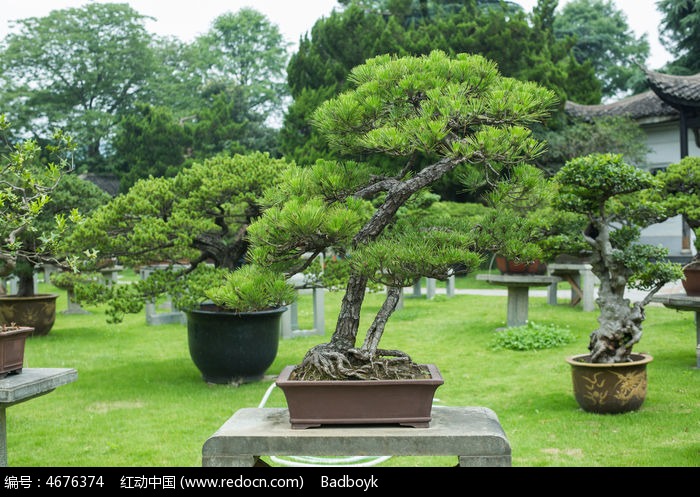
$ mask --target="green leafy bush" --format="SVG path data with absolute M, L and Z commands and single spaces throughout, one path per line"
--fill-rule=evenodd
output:
M 525 325 L 516 327 L 512 327 L 497 333 L 491 345 L 492 350 L 498 350 L 507 349 L 519 351 L 539 350 L 553 348 L 567 344 L 572 342 L 575 338 L 572 332 L 566 327 L 561 328 L 550 324 L 538 324 L 533 322 L 529 322 Z

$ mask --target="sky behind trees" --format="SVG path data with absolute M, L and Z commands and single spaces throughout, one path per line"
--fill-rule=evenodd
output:
M 169 35 L 176 36 L 184 41 L 189 41 L 208 30 L 212 21 L 218 16 L 226 12 L 235 12 L 243 7 L 252 7 L 267 16 L 270 21 L 278 26 L 281 32 L 292 48 L 296 47 L 299 37 L 310 30 L 318 18 L 327 16 L 337 4 L 336 0 L 200 0 L 196 2 L 168 2 L 161 0 L 127 0 L 127 3 L 141 14 L 154 17 L 156 20 L 147 24 L 146 28 L 160 35 Z M 614 0 L 615 6 L 626 14 L 628 23 L 638 36 L 647 33 L 651 51 L 648 67 L 652 69 L 658 69 L 671 58 L 658 41 L 658 28 L 661 16 L 656 9 L 656 0 Z M 92 1 L 105 2 L 125 0 L 3 0 L 0 15 L 0 37 L 4 37 L 10 28 L 10 21 L 30 17 L 41 17 L 47 15 L 51 10 L 75 7 L 80 7 Z M 538 0 L 514 0 L 530 12 Z M 560 0 L 560 8 L 569 0 Z

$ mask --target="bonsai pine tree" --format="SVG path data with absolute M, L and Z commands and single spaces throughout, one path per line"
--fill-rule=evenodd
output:
M 494 63 L 478 55 L 459 54 L 452 58 L 439 50 L 420 57 L 378 56 L 353 69 L 348 78 L 353 88 L 322 104 L 314 113 L 312 123 L 343 160 L 319 160 L 312 167 L 290 169 L 276 190 L 268 191 L 263 201 L 267 210 L 247 229 L 251 244 L 249 261 L 290 274 L 303 270 L 315 256 L 330 248 L 349 262 L 350 270 L 335 329 L 329 342 L 312 347 L 294 371 L 299 378 L 342 378 L 413 377 L 424 372 L 405 352 L 379 348 L 386 325 L 399 300 L 401 289 L 422 276 L 445 280 L 457 264 L 469 272 L 483 260 L 479 245 L 480 225 L 467 220 L 401 215 L 409 201 L 451 171 L 459 175 L 468 187 L 489 185 L 501 193 L 502 201 L 523 191 L 518 180 L 530 178 L 528 162 L 543 151 L 543 144 L 533 138 L 528 126 L 545 119 L 555 102 L 553 93 L 535 84 L 502 77 Z M 385 301 L 364 334 L 363 342 L 358 344 L 361 309 L 369 281 L 387 285 Z M 377 166 L 381 155 L 402 160 L 397 169 Z
M 669 261 L 667 248 L 639 243 L 641 229 L 662 221 L 669 217 L 662 203 L 650 201 L 661 191 L 662 183 L 648 172 L 626 163 L 619 154 L 593 154 L 573 159 L 566 163 L 553 178 L 557 193 L 553 199 L 555 208 L 585 216 L 587 224 L 579 235 L 590 248 L 590 261 L 593 272 L 600 281 L 597 303 L 600 310 L 599 327 L 591 333 L 589 347 L 591 363 L 616 363 L 629 361 L 633 347 L 642 338 L 642 324 L 645 318 L 644 308 L 665 284 L 683 277 L 680 265 Z M 624 296 L 627 287 L 648 291 L 642 301 L 632 302 Z
M 248 224 L 262 212 L 259 200 L 264 190 L 275 185 L 280 175 L 290 164 L 282 159 L 275 159 L 264 153 L 256 152 L 246 155 L 219 155 L 194 164 L 170 178 L 160 177 L 140 180 L 125 193 L 118 196 L 92 213 L 71 235 L 66 243 L 72 252 L 78 253 L 86 249 L 94 250 L 100 258 L 117 258 L 121 264 L 133 267 L 158 264 L 164 267 L 155 271 L 146 279 L 130 285 L 114 285 L 110 288 L 97 284 L 80 284 L 75 287 L 76 300 L 82 304 L 107 303 L 108 322 L 120 322 L 125 313 L 141 312 L 146 300 L 169 294 L 174 305 L 184 311 L 207 299 L 205 291 L 225 281 L 228 273 L 242 264 L 248 247 L 246 232 Z

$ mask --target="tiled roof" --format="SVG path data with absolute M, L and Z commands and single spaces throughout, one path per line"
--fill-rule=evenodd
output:
M 566 101 L 565 108 L 566 113 L 572 117 L 583 118 L 608 117 L 623 116 L 635 119 L 639 119 L 651 117 L 674 117 L 678 115 L 678 111 L 664 102 L 652 91 L 648 90 L 649 91 L 625 98 L 611 104 L 586 105 L 578 104 L 570 101 Z
M 687 107 L 696 109 L 700 108 L 700 74 L 689 76 L 678 76 L 665 74 L 651 71 L 647 71 L 647 79 L 650 87 L 658 97 L 673 107 Z
M 89 173 L 80 175 L 80 178 L 91 182 L 112 196 L 116 196 L 119 192 L 119 188 L 120 182 L 119 178 L 114 175 L 100 174 L 91 174 Z
M 601 117 L 625 116 L 637 120 L 648 118 L 660 118 L 677 117 L 679 113 L 678 109 L 682 107 L 700 109 L 700 73 L 692 76 L 679 76 L 669 75 L 652 71 L 645 71 L 651 90 L 608 104 L 590 105 L 583 105 L 568 101 L 565 105 L 565 111 L 569 116 L 585 119 Z

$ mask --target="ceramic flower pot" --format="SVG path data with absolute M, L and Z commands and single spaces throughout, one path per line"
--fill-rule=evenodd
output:
M 54 325 L 56 316 L 56 306 L 57 294 L 39 294 L 31 296 L 23 297 L 12 295 L 6 295 L 0 296 L 0 323 L 15 323 L 19 326 L 34 328 L 30 336 L 43 336 L 48 334 Z
M 547 269 L 546 264 L 540 261 L 534 261 L 530 263 L 522 263 L 511 260 L 499 255 L 495 257 L 496 266 L 501 274 L 531 274 L 542 275 L 546 274 Z
M 682 282 L 685 292 L 689 296 L 700 296 L 700 261 L 696 261 L 683 267 L 684 278 Z
M 277 355 L 281 329 L 281 317 L 287 307 L 258 312 L 236 313 L 223 311 L 212 305 L 187 312 L 188 345 L 191 357 L 206 382 L 217 384 L 243 384 L 261 380 L 267 370 L 272 364 Z
M 570 356 L 566 360 L 571 366 L 574 394 L 577 402 L 584 411 L 602 414 L 616 414 L 639 410 L 646 398 L 647 388 L 647 365 L 653 360 L 652 356 L 645 354 L 631 354 L 632 362 L 605 364 L 591 363 L 589 354 Z
M 394 424 L 419 428 L 427 428 L 431 420 L 432 404 L 435 392 L 444 381 L 436 365 L 429 364 L 430 378 L 420 379 L 305 381 L 290 379 L 294 366 L 284 367 L 275 384 L 283 391 L 287 402 L 292 429 L 302 429 L 324 425 L 367 424 Z
M 0 379 L 8 375 L 21 373 L 23 366 L 26 339 L 34 330 L 30 327 L 13 327 L 4 330 L 0 329 Z

